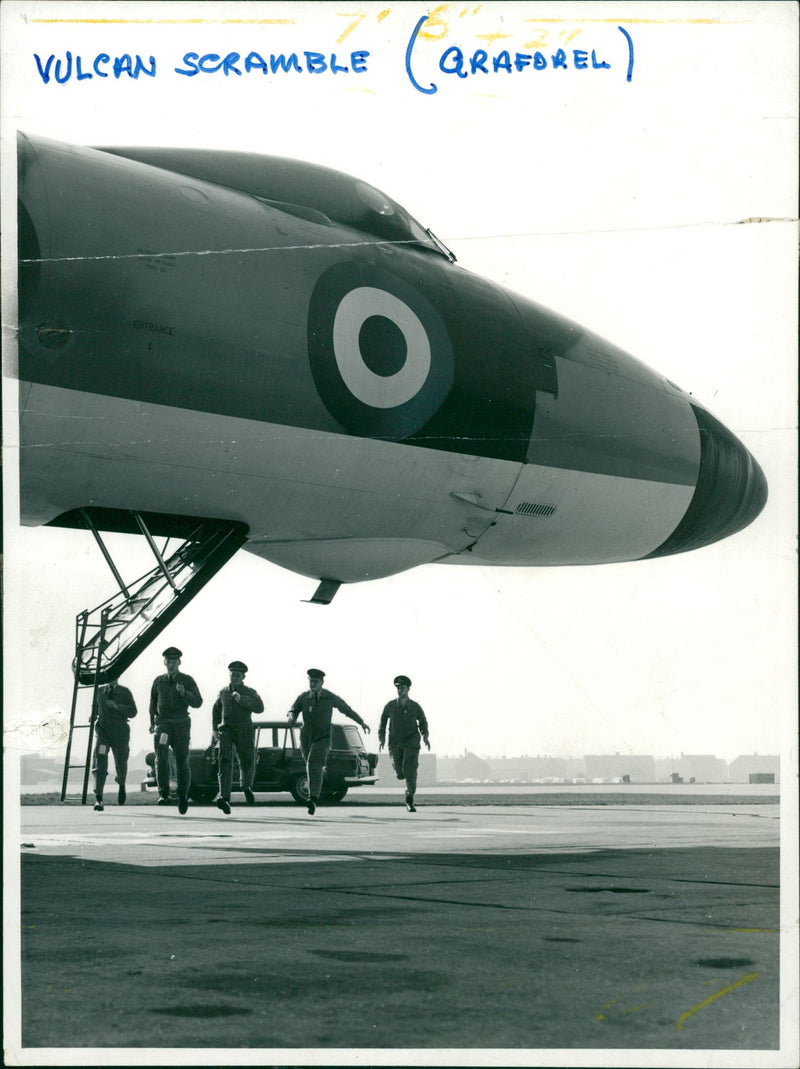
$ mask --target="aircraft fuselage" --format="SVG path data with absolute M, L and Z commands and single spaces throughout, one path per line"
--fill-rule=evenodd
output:
M 20 470 L 22 523 L 45 524 L 85 507 L 245 521 L 250 531 L 245 548 L 302 574 L 350 582 L 384 576 L 427 562 L 515 565 L 589 564 L 638 559 L 703 546 L 741 529 L 759 513 L 767 496 L 763 474 L 743 445 L 683 391 L 613 345 L 550 311 L 457 267 L 440 244 L 397 204 L 359 180 L 306 163 L 244 154 L 160 149 L 91 149 L 20 136 Z

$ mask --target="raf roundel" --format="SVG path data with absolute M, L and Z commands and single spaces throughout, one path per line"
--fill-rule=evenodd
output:
M 396 275 L 363 263 L 340 263 L 328 269 L 317 281 L 309 307 L 308 342 L 311 369 L 320 397 L 331 415 L 350 432 L 399 440 L 418 432 L 438 410 L 452 386 L 454 370 L 452 346 L 440 314 L 420 291 Z

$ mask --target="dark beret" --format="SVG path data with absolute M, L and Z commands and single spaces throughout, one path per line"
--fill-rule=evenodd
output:
M 243 661 L 235 660 L 230 662 L 228 666 L 228 670 L 233 672 L 234 671 L 245 673 L 248 671 L 248 667 Z
M 176 647 L 170 646 L 163 651 L 162 655 L 164 658 L 173 657 L 182 657 L 182 651 Z
M 326 674 L 321 670 L 316 668 L 311 668 L 307 670 L 307 675 L 311 678 L 315 678 L 324 679 Z
M 411 687 L 411 681 L 409 677 L 405 675 L 397 675 L 393 681 L 395 686 L 401 684 Z

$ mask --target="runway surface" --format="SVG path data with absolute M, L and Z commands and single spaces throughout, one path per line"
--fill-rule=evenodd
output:
M 48 1048 L 108 1048 L 121 1065 L 121 1048 L 153 1048 L 155 1065 L 165 1061 L 158 1048 L 190 1048 L 198 1065 L 203 1051 L 223 1049 L 226 1063 L 246 1064 L 247 1050 L 292 1052 L 293 1064 L 317 1064 L 340 1049 L 362 1050 L 362 1064 L 395 1063 L 448 1064 L 444 1050 L 566 1050 L 777 1051 L 779 1044 L 778 804 L 733 798 L 690 804 L 536 804 L 457 804 L 432 790 L 413 815 L 384 796 L 319 809 L 313 818 L 302 807 L 272 802 L 235 807 L 230 817 L 213 808 L 192 806 L 182 818 L 174 808 L 109 804 L 101 815 L 81 806 L 24 806 L 21 810 L 22 894 L 22 1046 L 31 1064 L 47 1064 Z

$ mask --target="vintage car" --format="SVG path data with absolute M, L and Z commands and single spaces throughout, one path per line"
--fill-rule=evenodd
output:
M 309 796 L 308 778 L 299 743 L 299 726 L 283 721 L 255 719 L 256 737 L 256 767 L 253 788 L 254 792 L 290 792 L 298 804 L 306 804 Z M 367 752 L 360 731 L 355 724 L 332 723 L 331 731 L 332 747 L 328 758 L 321 802 L 340 802 L 351 787 L 374 784 L 379 777 L 374 773 L 379 755 Z M 205 749 L 190 748 L 191 784 L 189 796 L 195 803 L 211 803 L 218 795 L 218 779 L 217 748 L 212 745 Z M 156 787 L 154 768 L 154 752 L 146 755 L 148 778 L 141 784 L 144 790 Z M 233 791 L 241 790 L 238 763 L 234 760 Z M 174 772 L 171 767 L 171 794 L 175 794 Z

